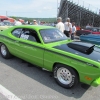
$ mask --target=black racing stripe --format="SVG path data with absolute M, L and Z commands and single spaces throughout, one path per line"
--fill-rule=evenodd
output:
M 90 66 L 92 66 L 96 68 L 98 68 L 98 66 L 92 64 L 78 59 L 65 55 L 57 52 L 45 49 L 45 50 L 56 54 L 59 55 L 72 59 L 80 62 L 86 64 Z
M 15 40 L 3 35 L 0 35 L 0 37 L 5 38 L 9 40 L 14 42 Z
M 45 48 L 39 47 L 37 46 L 32 44 L 19 41 L 20 44 L 23 44 L 31 47 L 35 47 L 41 49 L 45 50 L 43 49 Z
M 68 46 L 67 44 L 63 44 L 59 46 L 57 46 L 53 47 L 59 50 L 60 50 L 71 53 L 77 55 L 90 59 L 96 61 L 97 63 L 100 58 L 100 53 L 97 49 L 96 51 L 94 46 L 94 50 L 89 54 L 85 54 L 79 51 L 69 47 Z
M 35 47 L 40 49 L 44 49 L 44 48 L 36 46 L 32 44 L 19 41 L 20 44 L 23 44 L 31 47 Z M 3 35 L 0 35 L 0 37 L 5 38 L 13 42 L 15 41 L 17 40 L 15 40 Z
M 32 47 L 34 47 L 45 50 L 49 52 L 56 53 L 54 54 L 60 55 L 64 57 L 65 57 L 78 61 L 82 63 L 87 64 L 96 68 L 98 68 L 98 67 L 94 65 L 84 61 L 71 57 L 57 52 L 51 50 L 45 49 L 41 47 L 35 46 L 35 45 L 23 42 L 18 41 L 20 42 L 19 43 Z M 6 36 L 0 35 L 0 37 L 3 37 L 7 39 L 13 41 L 11 42 L 17 41 Z

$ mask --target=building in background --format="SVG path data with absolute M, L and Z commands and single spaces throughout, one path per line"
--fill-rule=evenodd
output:
M 58 16 L 62 17 L 64 23 L 67 17 L 69 17 L 73 23 L 73 20 L 75 22 L 77 26 L 85 27 L 88 23 L 92 25 L 92 26 L 99 27 L 100 27 L 100 17 L 99 13 L 96 12 L 98 11 L 94 12 L 88 7 L 89 8 L 85 8 L 85 5 L 81 6 L 78 5 L 80 4 L 77 4 L 70 0 L 61 0 L 58 14 L 57 16 L 60 17 Z

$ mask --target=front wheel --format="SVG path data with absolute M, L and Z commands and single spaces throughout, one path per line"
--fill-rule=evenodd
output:
M 59 64 L 55 66 L 54 69 L 54 77 L 57 83 L 61 86 L 68 89 L 74 87 L 77 83 L 78 85 L 78 80 L 79 82 L 78 77 L 78 76 L 76 72 L 74 71 L 75 70 L 70 67 L 60 64 Z
M 1 43 L 0 46 L 0 52 L 2 57 L 6 59 L 11 58 L 12 55 L 10 53 L 5 44 Z

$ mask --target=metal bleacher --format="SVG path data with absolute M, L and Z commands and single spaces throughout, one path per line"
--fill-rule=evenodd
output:
M 61 0 L 60 3 L 60 5 L 58 15 L 60 17 L 62 17 L 63 21 L 64 22 L 65 22 L 67 17 L 69 17 L 71 19 L 71 23 L 73 20 L 76 24 L 77 25 L 83 27 L 85 27 L 88 23 L 96 27 L 100 27 L 100 15 L 92 11 L 91 10 L 84 7 L 80 6 L 77 4 L 76 4 L 73 2 L 69 0 Z

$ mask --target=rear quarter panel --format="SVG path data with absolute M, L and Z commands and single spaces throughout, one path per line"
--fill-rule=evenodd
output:
M 98 68 L 93 67 L 88 65 L 86 62 L 87 62 L 91 63 L 90 62 L 93 64 L 97 64 L 96 65 L 100 66 L 100 64 L 96 63 L 96 62 L 83 57 L 77 56 L 77 55 L 62 51 L 61 50 L 53 49 L 48 48 L 48 49 L 45 50 L 44 57 L 44 68 L 48 69 L 48 70 L 52 71 L 55 64 L 58 63 L 63 64 L 65 65 L 73 68 L 78 72 L 80 81 L 88 84 L 91 84 L 91 82 L 100 76 L 100 69 Z M 89 81 L 87 78 L 88 76 L 90 79 Z M 85 62 L 81 62 L 81 61 L 85 61 Z

